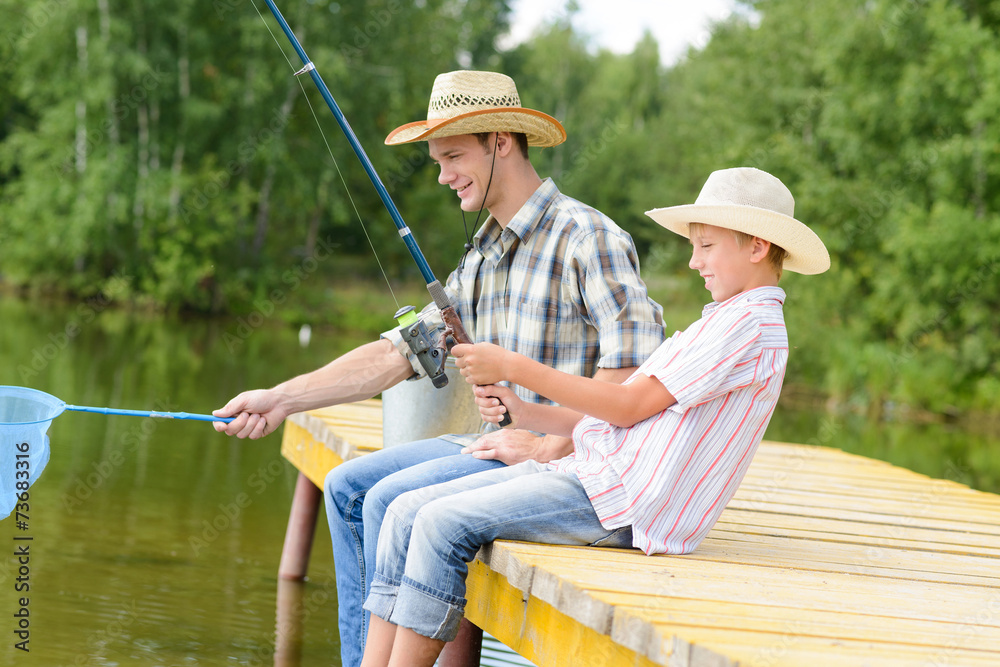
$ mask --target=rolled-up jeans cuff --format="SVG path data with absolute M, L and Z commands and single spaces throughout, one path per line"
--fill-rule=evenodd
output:
M 364 609 L 388 622 L 395 606 L 400 589 L 398 583 L 392 582 L 376 572 L 374 576 L 368 597 L 363 606 Z
M 430 588 L 404 576 L 402 583 L 397 589 L 398 601 L 388 620 L 396 625 L 408 628 L 426 637 L 447 642 L 453 640 L 457 635 L 460 621 L 463 617 L 466 600 Z

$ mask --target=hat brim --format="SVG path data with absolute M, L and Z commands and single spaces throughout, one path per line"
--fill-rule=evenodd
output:
M 485 132 L 512 132 L 526 134 L 528 146 L 549 147 L 563 143 L 566 138 L 566 133 L 562 125 L 554 118 L 544 113 L 531 109 L 516 107 L 505 107 L 479 110 L 462 114 L 439 121 L 427 120 L 414 122 L 403 125 L 390 132 L 385 141 L 385 145 L 396 145 L 452 136 Z
M 830 256 L 822 240 L 807 226 L 794 218 L 771 210 L 745 205 L 706 205 L 692 204 L 650 210 L 645 213 L 663 227 L 686 238 L 690 238 L 689 223 L 701 223 L 736 230 L 774 243 L 789 253 L 783 264 L 784 270 L 810 275 L 822 273 L 830 268 Z

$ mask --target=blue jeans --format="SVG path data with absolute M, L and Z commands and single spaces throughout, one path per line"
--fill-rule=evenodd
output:
M 470 455 L 459 453 L 462 446 L 439 439 L 429 439 L 383 449 L 346 462 L 332 469 L 325 479 L 324 497 L 332 541 L 337 591 L 342 666 L 357 667 L 361 662 L 369 617 L 362 607 L 370 588 L 375 567 L 376 546 L 386 509 L 394 499 L 406 492 L 504 465 L 497 461 L 480 460 Z
M 530 461 L 506 468 L 487 471 L 407 493 L 390 504 L 380 533 L 375 575 L 365 609 L 388 621 L 434 639 L 449 641 L 455 638 L 465 607 L 465 582 L 469 565 L 482 545 L 500 538 L 552 544 L 632 547 L 631 527 L 607 530 L 601 524 L 580 481 L 574 474 L 547 470 L 545 465 Z

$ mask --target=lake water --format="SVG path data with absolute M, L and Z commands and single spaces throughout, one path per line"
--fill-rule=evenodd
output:
M 216 434 L 209 424 L 66 412 L 50 427 L 51 461 L 31 491 L 28 529 L 19 531 L 10 517 L 0 524 L 0 618 L 0 664 L 45 666 L 338 665 L 336 597 L 328 531 L 317 529 L 308 584 L 279 586 L 276 575 L 296 472 L 279 454 L 280 432 L 260 441 L 239 441 Z M 316 330 L 308 347 L 299 346 L 296 331 L 274 322 L 184 320 L 124 312 L 93 302 L 70 306 L 0 298 L 0 383 L 38 388 L 73 404 L 128 408 L 209 412 L 243 389 L 269 385 L 319 366 L 360 339 Z M 869 424 L 861 420 L 779 408 L 766 437 L 773 439 L 833 445 L 992 491 L 1000 490 L 997 439 L 941 425 Z M 14 538 L 31 536 L 27 593 L 15 591 L 19 575 Z M 28 653 L 15 648 L 20 597 L 28 598 L 29 636 Z M 278 599 L 286 610 L 276 631 Z

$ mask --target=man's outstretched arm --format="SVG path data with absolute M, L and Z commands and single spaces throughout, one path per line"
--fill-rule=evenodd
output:
M 213 415 L 221 418 L 234 417 L 231 423 L 213 422 L 218 432 L 242 438 L 258 439 L 272 433 L 288 415 L 317 408 L 368 399 L 414 374 L 410 364 L 388 340 L 381 339 L 356 348 L 317 370 L 293 378 L 268 389 L 243 392 L 232 399 L 222 408 L 214 411 Z

